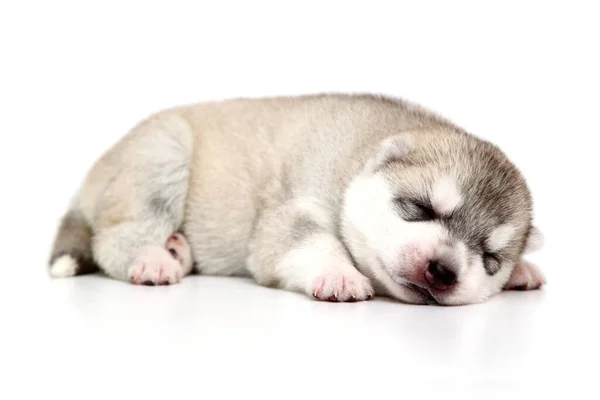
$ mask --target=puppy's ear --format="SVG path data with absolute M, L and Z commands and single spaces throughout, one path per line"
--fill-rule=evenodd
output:
M 536 290 L 546 283 L 546 278 L 536 265 L 525 260 L 521 259 L 515 266 L 509 279 L 505 285 L 503 290 Z
M 530 231 L 530 232 L 526 241 L 526 245 L 525 247 L 524 254 L 528 254 L 539 250 L 543 247 L 544 241 L 544 235 L 537 227 L 533 226 Z
M 368 164 L 368 168 L 373 172 L 381 168 L 387 164 L 396 161 L 398 161 L 406 157 L 411 152 L 414 147 L 414 144 L 408 135 L 399 134 L 387 138 L 380 142 L 373 157 Z

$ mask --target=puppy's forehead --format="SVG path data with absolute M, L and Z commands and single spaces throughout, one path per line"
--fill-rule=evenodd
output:
M 405 195 L 424 202 L 430 204 L 437 214 L 447 216 L 463 204 L 463 191 L 458 180 L 453 174 L 447 173 L 442 173 L 434 166 L 420 167 L 412 166 L 395 172 L 399 173 L 399 179 L 392 179 L 391 185 L 398 189 L 398 195 Z
M 407 156 L 396 163 L 392 163 L 387 170 L 390 185 L 395 191 L 394 195 L 403 195 L 428 201 L 439 215 L 450 217 L 442 221 L 455 237 L 463 239 L 472 248 L 482 248 L 494 230 L 503 225 L 512 226 L 512 229 L 505 227 L 494 234 L 489 244 L 494 248 L 506 247 L 522 239 L 523 233 L 530 224 L 532 204 L 529 191 L 524 178 L 513 163 L 495 146 L 474 138 L 457 135 L 431 136 Z
M 460 206 L 463 200 L 462 196 L 462 192 L 458 184 L 457 180 L 449 176 L 442 176 L 434 180 L 431 190 L 430 199 L 432 207 L 438 214 L 446 216 L 451 214 L 456 208 Z

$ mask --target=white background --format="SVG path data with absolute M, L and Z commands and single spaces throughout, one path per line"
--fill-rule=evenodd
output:
M 281 2 L 3 1 L 0 6 L 0 153 L 3 287 L 0 291 L 0 398 L 11 399 L 27 395 L 69 398 L 228 398 L 257 395 L 263 398 L 289 398 L 440 397 L 533 398 L 552 393 L 597 397 L 598 345 L 598 223 L 599 47 L 598 13 L 593 2 L 387 2 Z M 528 178 L 534 197 L 536 222 L 546 235 L 546 247 L 531 258 L 543 268 L 550 284 L 541 292 L 504 294 L 483 305 L 455 308 L 409 306 L 383 300 L 351 305 L 320 304 L 295 294 L 259 288 L 251 282 L 198 277 L 168 288 L 135 287 L 96 276 L 54 281 L 46 275 L 46 261 L 58 219 L 90 164 L 140 119 L 159 109 L 183 103 L 232 97 L 314 93 L 326 91 L 368 91 L 395 95 L 421 103 L 503 148 Z

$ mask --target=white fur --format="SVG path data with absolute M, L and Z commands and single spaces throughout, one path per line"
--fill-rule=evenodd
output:
M 448 177 L 443 177 L 438 180 L 433 187 L 431 199 L 432 198 L 433 207 L 437 213 L 444 215 L 448 215 L 457 207 L 462 203 L 462 196 L 454 180 Z
M 432 257 L 436 246 L 448 236 L 445 231 L 438 223 L 409 223 L 401 219 L 390 205 L 391 190 L 385 179 L 379 176 L 356 179 L 349 189 L 345 208 L 346 218 L 363 236 L 364 244 L 376 251 L 377 255 L 384 263 L 398 272 L 402 269 L 402 263 L 406 261 L 407 256 L 405 247 L 413 245 L 419 247 L 423 257 Z
M 300 246 L 288 252 L 275 266 L 275 274 L 280 277 L 285 289 L 299 291 L 325 299 L 331 296 L 335 296 L 340 300 L 347 300 L 351 297 L 362 300 L 373 294 L 373 290 L 367 278 L 360 273 L 352 264 L 339 240 L 329 234 L 317 234 L 312 236 Z
M 502 268 L 495 275 L 491 276 L 487 275 L 483 266 L 483 261 L 477 257 L 473 263 L 467 266 L 466 270 L 460 274 L 460 282 L 455 291 L 443 298 L 443 303 L 449 305 L 459 305 L 480 303 L 485 301 L 491 296 L 502 291 L 503 283 L 509 278 L 511 270 L 508 268 Z
M 74 276 L 77 270 L 78 264 L 76 260 L 72 256 L 68 255 L 63 255 L 54 261 L 50 268 L 50 275 L 54 277 L 61 278 Z
M 516 230 L 515 227 L 509 224 L 505 224 L 498 227 L 491 233 L 486 242 L 487 251 L 492 252 L 497 252 L 505 248 L 509 244 L 511 240 L 514 236 Z
M 361 176 L 354 180 L 348 189 L 344 206 L 345 221 L 344 232 L 347 244 L 359 266 L 366 274 L 374 277 L 393 296 L 409 302 L 419 302 L 420 298 L 407 288 L 399 284 L 415 265 L 426 263 L 435 255 L 435 249 L 446 237 L 445 231 L 438 223 L 409 223 L 401 219 L 390 206 L 391 192 L 388 184 L 380 175 Z

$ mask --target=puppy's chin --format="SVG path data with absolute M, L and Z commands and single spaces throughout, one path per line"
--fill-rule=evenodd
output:
M 402 284 L 392 283 L 393 286 L 386 285 L 387 290 L 391 296 L 405 303 L 417 305 L 433 305 L 438 303 L 434 298 L 415 287 L 410 284 Z
M 422 305 L 461 306 L 482 303 L 489 299 L 491 293 L 485 295 L 479 291 L 474 291 L 466 285 L 459 283 L 455 287 L 445 290 L 438 290 L 434 288 L 427 289 L 428 285 L 417 277 L 422 271 L 417 264 L 412 268 L 404 265 L 402 269 L 392 268 L 387 266 L 379 259 L 374 276 L 382 288 L 391 296 L 403 302 L 411 304 Z
M 420 305 L 435 304 L 435 300 L 416 288 L 393 272 L 389 270 L 381 260 L 382 259 L 377 258 L 377 262 L 372 263 L 370 266 L 371 273 L 368 275 L 372 276 L 378 286 L 390 296 L 406 303 Z

